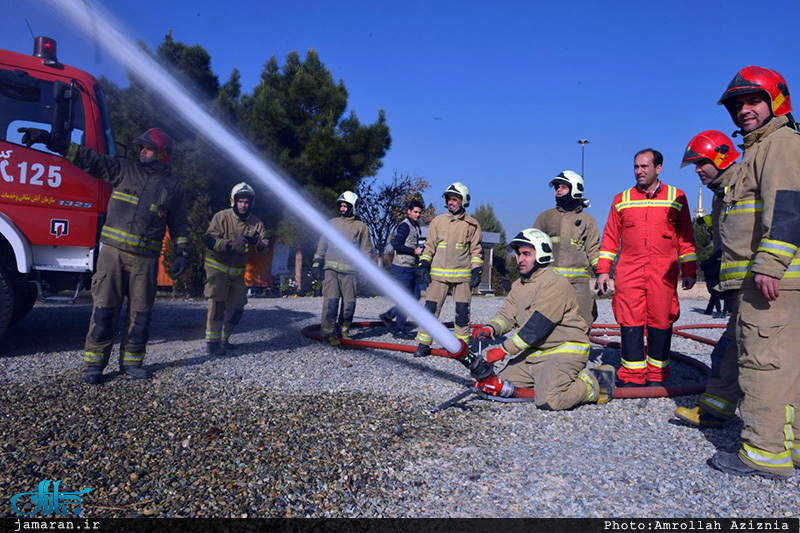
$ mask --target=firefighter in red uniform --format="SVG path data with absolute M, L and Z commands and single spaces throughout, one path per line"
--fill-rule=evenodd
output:
M 105 155 L 68 141 L 51 138 L 50 132 L 32 128 L 21 128 L 25 133 L 22 140 L 23 144 L 43 143 L 89 174 L 113 185 L 107 216 L 100 238 L 102 245 L 97 262 L 97 269 L 92 279 L 93 312 L 84 350 L 85 382 L 101 384 L 103 371 L 108 363 L 123 301 L 128 297 L 128 314 L 120 346 L 120 371 L 135 379 L 151 378 L 151 373 L 141 366 L 144 360 L 156 290 L 158 263 L 167 226 L 175 247 L 176 258 L 171 269 L 172 278 L 180 276 L 189 267 L 188 225 L 183 185 L 171 171 L 172 139 L 158 127 L 148 130 L 133 141 L 140 146 L 139 161 Z
M 800 136 L 790 112 L 792 108 L 787 83 L 778 72 L 749 65 L 737 73 L 720 100 L 743 135 L 744 153 L 738 170 L 724 196 L 725 205 L 719 223 L 722 252 L 720 277 L 722 290 L 736 290 L 737 317 L 735 334 L 738 352 L 739 384 L 742 394 L 739 412 L 743 422 L 740 449 L 736 452 L 719 451 L 711 458 L 711 464 L 720 471 L 739 476 L 760 476 L 785 479 L 793 475 L 795 466 L 800 466 L 800 423 L 796 411 L 800 403 L 800 366 L 797 353 L 797 333 L 800 328 L 800 166 Z
M 690 142 L 683 157 L 682 167 L 693 164 L 702 184 L 708 187 L 713 193 L 711 218 L 713 253 L 703 264 L 710 265 L 704 269 L 708 286 L 713 288 L 719 284 L 721 245 L 719 235 L 719 220 L 724 204 L 723 199 L 728 186 L 736 176 L 738 165 L 735 160 L 741 155 L 734 147 L 733 143 L 724 133 L 714 130 L 708 130 L 696 135 Z M 675 413 L 678 418 L 695 427 L 706 428 L 723 427 L 728 419 L 733 417 L 741 394 L 738 385 L 737 351 L 733 336 L 738 314 L 734 311 L 728 322 L 727 329 L 717 343 L 711 354 L 711 374 L 705 391 L 694 408 L 678 407 Z
M 616 195 L 613 201 L 602 239 L 598 264 L 598 289 L 602 295 L 609 289 L 609 274 L 613 261 L 620 256 L 615 272 L 615 292 L 612 302 L 614 315 L 621 328 L 621 344 L 622 358 L 618 376 L 623 386 L 641 386 L 651 383 L 662 383 L 669 375 L 669 356 L 673 323 L 678 319 L 680 310 L 677 295 L 677 284 L 680 263 L 683 290 L 688 290 L 695 284 L 696 264 L 693 228 L 685 194 L 679 189 L 663 183 L 657 178 L 662 169 L 663 155 L 650 147 L 637 153 L 634 160 L 634 168 L 637 185 Z M 648 350 L 645 356 L 644 341 L 645 326 L 647 330 Z

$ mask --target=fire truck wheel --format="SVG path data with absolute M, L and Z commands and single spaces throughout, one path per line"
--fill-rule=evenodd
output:
M 14 307 L 14 302 L 13 289 L 9 274 L 4 268 L 0 267 L 0 336 L 2 336 L 10 322 Z
M 38 292 L 35 284 L 31 282 L 19 282 L 14 285 L 14 302 L 13 311 L 8 325 L 11 326 L 17 323 L 25 317 L 31 311 L 35 304 L 38 294 Z

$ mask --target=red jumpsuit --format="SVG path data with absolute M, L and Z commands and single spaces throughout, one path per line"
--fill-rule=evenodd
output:
M 696 259 L 693 228 L 685 194 L 680 189 L 659 182 L 653 193 L 647 193 L 637 186 L 617 194 L 612 204 L 601 243 L 597 274 L 610 273 L 613 261 L 620 256 L 615 272 L 615 293 L 611 302 L 615 318 L 622 328 L 622 366 L 618 374 L 621 381 L 639 384 L 664 381 L 669 375 L 669 348 L 672 324 L 678 319 L 680 311 L 677 295 L 677 284 L 679 277 L 679 261 L 683 277 L 694 277 L 696 273 Z M 648 329 L 648 354 L 645 359 L 643 339 L 645 325 Z

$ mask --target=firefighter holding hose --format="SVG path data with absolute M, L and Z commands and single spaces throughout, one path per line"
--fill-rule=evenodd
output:
M 223 356 L 232 349 L 229 338 L 242 316 L 247 300 L 247 287 L 245 283 L 245 276 L 248 257 L 251 250 L 260 254 L 267 253 L 267 239 L 265 227 L 259 218 L 251 213 L 255 199 L 255 191 L 249 184 L 242 182 L 232 188 L 230 200 L 231 208 L 217 212 L 212 219 L 205 234 L 204 241 L 206 245 L 205 263 L 206 281 L 203 294 L 208 300 L 208 307 L 205 337 L 207 345 L 207 354 L 215 356 Z
M 563 410 L 585 403 L 607 404 L 613 396 L 615 385 L 615 374 L 613 366 L 605 365 L 590 369 L 586 366 L 590 356 L 589 327 L 581 317 L 577 298 L 568 279 L 556 273 L 550 266 L 553 260 L 553 248 L 551 240 L 544 232 L 531 228 L 518 233 L 510 243 L 516 254 L 521 276 L 513 285 L 500 310 L 482 327 L 474 330 L 473 337 L 477 340 L 492 339 L 511 332 L 518 323 L 520 328 L 512 335 L 507 336 L 500 347 L 491 348 L 486 353 L 486 362 L 491 363 L 512 357 L 506 367 L 497 375 L 493 374 L 478 381 L 475 385 L 488 395 L 503 397 L 524 396 L 519 389 L 535 389 L 535 401 L 538 408 L 552 410 Z

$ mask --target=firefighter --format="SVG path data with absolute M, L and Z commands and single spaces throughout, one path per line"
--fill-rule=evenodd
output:
M 719 451 L 711 458 L 711 465 L 726 473 L 742 476 L 759 475 L 772 478 L 787 478 L 793 474 L 793 465 L 800 467 L 800 425 L 795 411 L 800 404 L 800 367 L 797 363 L 796 335 L 800 327 L 800 255 L 800 134 L 790 113 L 792 109 L 787 83 L 778 72 L 749 65 L 737 73 L 718 102 L 726 107 L 743 137 L 744 151 L 740 165 L 725 194 L 719 229 L 722 246 L 721 289 L 736 291 L 737 317 L 735 335 L 738 352 L 739 380 L 742 396 L 739 408 L 743 426 L 739 453 Z
M 229 338 L 242 316 L 247 300 L 247 288 L 244 279 L 248 257 L 251 251 L 262 254 L 267 252 L 266 231 L 261 220 L 251 213 L 255 199 L 255 191 L 249 184 L 242 182 L 232 188 L 230 200 L 231 208 L 217 212 L 212 219 L 204 238 L 206 246 L 205 263 L 206 281 L 203 295 L 208 299 L 208 308 L 205 337 L 208 355 L 222 356 L 232 349 Z
M 639 386 L 662 383 L 670 375 L 669 358 L 673 323 L 678 319 L 680 311 L 677 295 L 677 282 L 680 268 L 683 289 L 688 290 L 695 284 L 696 264 L 693 228 L 685 194 L 675 187 L 662 183 L 658 177 L 662 169 L 663 155 L 650 147 L 638 152 L 633 160 L 637 185 L 618 194 L 613 200 L 601 243 L 597 285 L 601 294 L 605 294 L 609 287 L 609 274 L 613 261 L 619 256 L 615 274 L 615 292 L 612 302 L 612 310 L 621 330 L 621 367 L 617 374 L 623 386 Z M 645 356 L 644 342 L 645 326 L 647 330 L 648 350 Z
M 589 327 L 581 317 L 577 298 L 568 279 L 556 273 L 550 266 L 554 259 L 554 250 L 550 238 L 541 230 L 530 228 L 518 233 L 510 243 L 517 256 L 520 278 L 513 285 L 501 308 L 486 325 L 474 330 L 473 337 L 477 340 L 493 339 L 511 331 L 519 324 L 517 332 L 505 339 L 501 346 L 487 350 L 486 359 L 489 364 L 509 356 L 514 357 L 499 374 L 477 382 L 476 386 L 489 394 L 507 396 L 498 380 L 510 382 L 515 387 L 535 389 L 535 402 L 540 409 L 563 410 L 585 403 L 606 404 L 613 396 L 615 383 L 614 368 L 608 364 L 592 369 L 585 368 L 590 357 Z
M 323 306 L 321 324 L 321 333 L 328 344 L 334 346 L 341 344 L 341 338 L 350 340 L 349 332 L 356 306 L 357 278 L 356 270 L 347 257 L 339 248 L 322 237 L 319 242 L 312 264 L 312 277 L 316 280 L 323 279 Z M 359 248 L 365 254 L 370 255 L 372 250 L 368 227 L 358 218 L 358 207 L 359 197 L 351 191 L 344 191 L 336 201 L 340 217 L 331 219 L 330 223 L 349 241 Z
M 416 299 L 420 299 L 420 285 L 416 275 L 416 266 L 423 249 L 420 245 L 421 231 L 419 220 L 425 205 L 419 199 L 412 199 L 407 206 L 407 216 L 398 226 L 392 244 L 394 255 L 391 268 L 393 276 L 399 284 L 410 292 Z M 404 339 L 413 338 L 413 334 L 406 329 L 406 315 L 396 306 L 378 316 L 382 322 L 392 331 L 395 338 Z M 396 324 L 392 321 L 396 319 Z
M 724 133 L 714 130 L 708 130 L 698 134 L 690 141 L 684 155 L 681 167 L 693 164 L 701 183 L 710 189 L 712 193 L 711 227 L 712 231 L 712 255 L 708 260 L 709 268 L 704 269 L 707 284 L 715 289 L 719 283 L 721 249 L 719 234 L 719 218 L 723 208 L 725 191 L 735 176 L 739 165 L 736 161 L 740 154 L 735 148 L 733 142 Z M 728 322 L 727 328 L 711 353 L 711 374 L 705 391 L 693 408 L 679 407 L 675 413 L 678 418 L 693 426 L 703 428 L 716 428 L 723 427 L 728 419 L 733 417 L 741 394 L 738 384 L 737 352 L 734 337 L 736 315 L 735 310 Z
M 92 283 L 93 311 L 84 349 L 85 381 L 92 384 L 101 384 L 103 370 L 108 364 L 123 300 L 128 298 L 128 314 L 120 345 L 120 371 L 135 379 L 148 379 L 152 374 L 142 366 L 144 360 L 156 290 L 158 263 L 167 226 L 175 248 L 175 260 L 171 269 L 172 278 L 178 278 L 189 267 L 188 227 L 184 189 L 179 179 L 171 173 L 172 139 L 159 128 L 149 129 L 133 141 L 140 147 L 139 162 L 105 155 L 55 136 L 46 131 L 32 128 L 21 128 L 23 144 L 46 143 L 49 150 L 62 154 L 66 159 L 94 177 L 109 183 L 114 187 L 108 205 L 107 217 L 100 236 L 101 247 Z
M 583 210 L 591 205 L 584 195 L 584 181 L 581 175 L 566 169 L 549 182 L 555 191 L 556 207 L 544 211 L 536 219 L 532 227 L 543 231 L 550 237 L 554 247 L 552 269 L 568 279 L 575 290 L 579 305 L 581 316 L 591 328 L 597 317 L 597 308 L 593 293 L 590 287 L 590 268 L 593 272 L 598 263 L 600 244 L 600 234 L 594 217 Z
M 448 186 L 443 195 L 448 212 L 435 217 L 429 227 L 423 252 L 420 257 L 417 273 L 422 284 L 427 284 L 425 308 L 438 317 L 449 291 L 452 291 L 455 302 L 455 324 L 454 333 L 457 338 L 465 341 L 469 339 L 471 290 L 479 285 L 481 280 L 483 263 L 481 243 L 482 235 L 480 225 L 477 220 L 467 215 L 465 209 L 470 203 L 470 196 L 468 188 L 460 182 L 455 182 Z M 432 337 L 420 326 L 416 339 L 419 344 L 413 356 L 418 357 L 431 356 Z

